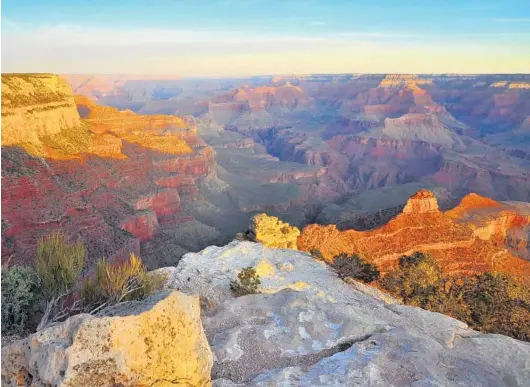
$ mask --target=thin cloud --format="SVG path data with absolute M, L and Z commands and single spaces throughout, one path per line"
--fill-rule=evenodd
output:
M 495 19 L 494 18 L 495 22 L 502 23 L 530 23 L 530 18 L 497 18 L 499 19 Z
M 340 38 L 334 37 L 287 35 L 268 35 L 233 33 L 224 31 L 212 31 L 206 30 L 184 29 L 146 28 L 130 29 L 104 28 L 89 28 L 73 25 L 60 24 L 56 25 L 46 25 L 34 28 L 26 28 L 4 32 L 4 41 L 13 44 L 42 44 L 55 47 L 74 46 L 134 46 L 150 44 L 158 45 L 173 44 L 206 44 L 210 43 L 226 45 L 253 43 L 299 43 L 340 42 Z
M 313 26 L 324 26 L 328 24 L 327 22 L 323 21 L 311 21 L 309 24 Z

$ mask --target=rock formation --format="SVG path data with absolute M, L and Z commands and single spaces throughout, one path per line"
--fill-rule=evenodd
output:
M 339 231 L 335 225 L 326 226 L 310 225 L 304 228 L 298 240 L 298 249 L 306 251 L 319 249 L 328 261 L 332 261 L 335 256 L 341 253 L 351 254 L 356 253 L 377 264 L 384 272 L 397 265 L 400 256 L 419 251 L 432 254 L 446 273 L 460 275 L 490 271 L 506 272 L 525 278 L 530 278 L 530 263 L 514 255 L 527 246 L 527 238 L 516 232 L 524 233 L 528 224 L 528 210 L 520 206 L 507 204 L 501 205 L 491 200 L 474 195 L 467 196 L 458 207 L 445 213 L 438 210 L 438 205 L 433 193 L 425 190 L 420 190 L 409 199 L 402 212 L 383 226 L 374 230 L 364 231 L 349 230 Z
M 405 213 L 418 213 L 416 214 L 431 212 L 435 212 L 439 211 L 438 207 L 438 203 L 436 198 L 433 192 L 426 190 L 421 190 L 411 196 L 405 205 L 402 212 Z
M 200 198 L 198 181 L 215 175 L 214 151 L 199 139 L 194 121 L 175 116 L 141 115 L 109 107 L 99 106 L 85 97 L 72 95 L 71 90 L 63 80 L 53 75 L 2 75 L 2 257 L 6 264 L 31 264 L 34 260 L 37 240 L 55 229 L 60 229 L 74 239 L 81 238 L 87 245 L 89 253 L 89 264 L 103 256 L 111 259 L 129 256 L 130 252 L 143 255 L 144 261 L 152 267 L 157 265 L 155 253 L 140 247 L 161 233 L 170 239 L 165 248 L 169 252 L 183 251 L 176 243 L 176 231 L 182 223 L 195 221 L 193 217 L 183 214 L 185 206 Z
M 297 249 L 297 239 L 300 234 L 299 229 L 281 221 L 277 217 L 269 216 L 263 213 L 254 216 L 251 221 L 249 227 L 249 237 L 253 240 L 262 244 L 267 247 L 274 248 Z
M 489 241 L 500 247 L 506 247 L 515 255 L 528 259 L 530 258 L 530 204 L 519 202 L 498 202 L 488 198 L 472 193 L 463 198 L 458 206 L 445 213 L 459 223 L 465 224 L 472 228 L 475 236 L 481 239 Z
M 481 334 L 470 329 L 463 323 L 443 315 L 399 304 L 388 296 L 384 297 L 375 289 L 355 282 L 343 283 L 327 265 L 302 252 L 272 249 L 250 242 L 233 242 L 224 247 L 210 247 L 199 253 L 187 253 L 177 266 L 159 269 L 168 276 L 167 288 L 180 288 L 183 292 L 201 296 L 204 301 L 203 325 L 214 355 L 212 378 L 213 386 L 339 386 L 357 385 L 361 386 L 462 385 L 501 386 L 510 380 L 513 385 L 522 385 L 530 376 L 525 363 L 530 353 L 530 345 L 501 335 Z M 234 298 L 228 284 L 246 266 L 254 266 L 261 279 L 260 294 Z
M 434 144 L 440 144 L 448 146 L 452 146 L 459 142 L 456 135 L 443 125 L 437 116 L 432 114 L 409 113 L 395 119 L 387 118 L 384 123 L 383 133 L 393 138 L 419 140 Z
M 106 310 L 98 317 L 82 314 L 70 318 L 66 321 L 31 335 L 27 338 L 2 348 L 2 386 L 115 386 L 209 386 L 212 355 L 201 324 L 199 299 L 175 291 L 162 293 L 141 302 L 127 302 Z
M 79 141 L 88 143 L 90 136 L 85 129 L 81 127 L 81 121 L 79 117 L 71 90 L 67 83 L 55 75 L 49 74 L 12 75 L 2 74 L 2 146 L 21 146 L 31 154 L 43 156 L 48 154 L 47 148 L 68 148 L 69 143 L 74 144 Z

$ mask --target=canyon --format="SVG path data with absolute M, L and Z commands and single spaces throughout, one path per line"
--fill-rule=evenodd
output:
M 151 268 L 174 263 L 186 252 L 228 242 L 239 232 L 245 231 L 253 214 L 264 212 L 300 228 L 313 223 L 336 228 L 336 232 L 369 232 L 400 216 L 409 197 L 422 188 L 435 194 L 441 215 L 432 220 L 462 231 L 466 242 L 470 232 L 486 235 L 491 232 L 509 244 L 510 253 L 528 259 L 527 222 L 500 216 L 490 227 L 462 225 L 447 212 L 472 192 L 526 214 L 525 203 L 530 201 L 530 152 L 527 126 L 530 95 L 528 75 L 361 75 L 353 74 L 261 77 L 215 80 L 192 80 L 169 76 L 132 76 L 5 74 L 2 78 L 2 260 L 8 264 L 33 262 L 37 241 L 54 229 L 64 230 L 72 239 L 81 238 L 87 244 L 92 261 L 102 256 L 119 260 L 132 251 L 141 255 Z M 465 250 L 478 254 L 483 248 L 479 239 L 472 247 L 454 246 L 454 256 Z M 472 219 L 486 218 L 487 208 L 468 216 Z
M 87 245 L 92 262 L 100 258 L 119 259 L 128 256 L 131 251 L 145 256 L 149 262 L 149 247 L 141 249 L 140 244 L 157 236 L 168 238 L 165 248 L 178 255 L 178 242 L 171 238 L 175 228 L 184 227 L 195 219 L 182 212 L 186 204 L 196 199 L 199 193 L 197 180 L 215 174 L 213 152 L 198 136 L 194 124 L 178 117 L 137 115 L 133 112 L 98 106 L 84 97 L 74 97 L 65 81 L 54 75 L 11 76 L 2 76 L 2 120 L 4 128 L 2 133 L 2 214 L 3 262 L 31 263 L 34 259 L 37 240 L 54 229 L 63 229 L 72 239 L 81 238 Z
M 339 254 L 359 255 L 385 275 L 398 266 L 401 257 L 419 251 L 431 255 L 452 287 L 481 275 L 508 275 L 526 287 L 530 278 L 530 202 L 529 77 L 525 75 L 331 75 L 283 76 L 201 81 L 166 77 L 30 74 L 2 74 L 2 268 L 35 264 L 38 241 L 59 229 L 72 241 L 81 240 L 89 251 L 82 276 L 89 279 L 100 257 L 120 264 L 131 253 L 139 255 L 161 285 L 147 299 L 119 303 L 90 314 L 75 314 L 15 342 L 2 342 L 2 384 L 11 386 L 54 385 L 192 385 L 228 387 L 242 386 L 327 385 L 522 385 L 529 378 L 526 363 L 530 349 L 525 336 L 414 307 L 381 291 L 381 283 L 364 284 L 339 274 L 333 259 Z M 510 295 L 509 326 L 522 331 L 529 312 L 523 294 Z M 256 290 L 238 297 L 232 286 L 249 267 L 259 278 Z

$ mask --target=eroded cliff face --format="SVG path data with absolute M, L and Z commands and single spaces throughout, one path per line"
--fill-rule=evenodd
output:
M 432 254 L 446 273 L 460 275 L 490 271 L 506 272 L 525 278 L 530 277 L 530 262 L 516 256 L 521 245 L 525 245 L 528 241 L 521 235 L 519 239 L 512 237 L 523 233 L 528 225 L 528 213 L 514 205 L 502 204 L 474 195 L 467 196 L 458 207 L 445 213 L 440 211 L 434 193 L 422 189 L 410 198 L 401 213 L 380 228 L 368 231 L 359 231 L 353 230 L 339 231 L 335 225 L 326 226 L 310 225 L 305 228 L 298 239 L 298 249 L 306 251 L 319 249 L 330 263 L 335 256 L 341 253 L 356 253 L 377 264 L 384 272 L 396 266 L 400 256 L 419 251 Z
M 501 248 L 506 247 L 514 254 L 526 259 L 530 259 L 530 247 L 529 243 L 530 227 L 530 204 L 523 202 L 498 202 L 488 198 L 472 193 L 463 198 L 459 205 L 445 213 L 459 223 L 467 225 L 472 228 L 475 236 L 483 240 L 486 240 Z
M 88 142 L 90 137 L 89 133 L 83 128 L 70 87 L 65 81 L 55 75 L 49 74 L 39 74 L 17 75 L 2 74 L 2 146 L 20 146 L 30 153 L 37 156 L 45 156 L 58 151 L 77 141 Z M 64 149 L 68 155 L 68 149 Z
M 6 97 L 3 101 L 2 132 L 2 259 L 8 264 L 33 262 L 38 239 L 57 229 L 64 230 L 72 239 L 81 238 L 88 246 L 90 261 L 103 256 L 117 259 L 132 252 L 143 255 L 149 265 L 154 266 L 156 258 L 139 245 L 154 239 L 161 232 L 175 235 L 174 225 L 194 221 L 193 217 L 183 213 L 185 205 L 201 198 L 196 181 L 215 176 L 214 151 L 199 138 L 194 123 L 180 117 L 159 115 L 149 116 L 97 105 L 85 97 L 74 97 L 65 82 L 53 75 L 11 75 L 2 77 Z M 170 238 L 166 247 L 168 251 L 179 250 L 178 244 Z M 49 102 L 50 95 L 61 100 Z

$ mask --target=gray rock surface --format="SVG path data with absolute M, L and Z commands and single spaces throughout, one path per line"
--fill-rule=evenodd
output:
M 223 247 L 210 247 L 199 253 L 187 253 L 177 267 L 160 269 L 168 275 L 167 287 L 202 296 L 206 301 L 202 317 L 204 328 L 214 355 L 212 377 L 214 386 L 496 386 L 527 386 L 530 379 L 530 345 L 501 335 L 482 334 L 468 328 L 466 324 L 446 316 L 403 305 L 373 289 L 358 283 L 344 283 L 324 264 L 313 259 L 307 254 L 293 250 L 269 249 L 259 244 L 248 242 L 233 242 Z M 234 298 L 229 289 L 229 283 L 246 266 L 255 266 L 261 280 L 260 294 Z

